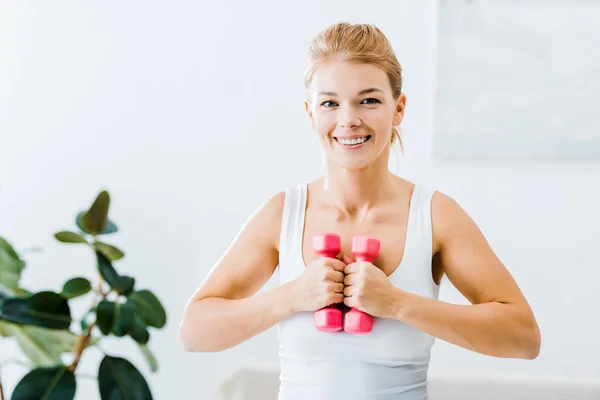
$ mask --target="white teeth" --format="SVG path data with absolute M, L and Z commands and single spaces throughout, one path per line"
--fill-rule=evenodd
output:
M 364 137 L 351 139 L 338 138 L 338 142 L 344 145 L 354 145 L 362 143 L 366 141 L 367 140 L 367 136 Z

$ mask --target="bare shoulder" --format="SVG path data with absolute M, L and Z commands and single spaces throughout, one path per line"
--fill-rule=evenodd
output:
M 281 226 L 285 197 L 285 191 L 280 191 L 268 197 L 262 201 L 248 217 L 237 233 L 233 241 L 232 246 L 238 243 L 252 242 L 256 247 L 260 247 L 263 250 L 278 250 L 279 246 L 280 226 Z
M 282 219 L 286 192 L 284 191 L 279 191 L 264 200 L 246 222 L 245 227 L 255 237 L 262 237 L 265 242 L 270 244 L 273 249 L 278 250 Z
M 465 266 L 465 261 L 499 265 L 500 261 L 494 252 L 477 223 L 459 203 L 452 197 L 440 191 L 435 191 L 431 201 L 431 214 L 434 246 L 435 252 L 441 255 L 441 259 L 445 261 L 444 269 L 447 273 L 449 268 L 454 268 L 459 263 Z
M 435 191 L 431 200 L 431 215 L 434 240 L 434 248 L 436 253 L 440 251 L 448 242 L 461 236 L 480 236 L 481 232 L 473 219 L 455 199 L 448 195 L 439 191 Z
M 262 251 L 273 252 L 278 252 L 283 210 L 286 195 L 285 191 L 280 191 L 265 199 L 248 218 L 239 231 L 234 240 L 233 244 L 243 244 L 252 245 Z

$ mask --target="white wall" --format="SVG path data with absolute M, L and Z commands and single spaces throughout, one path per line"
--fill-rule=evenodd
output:
M 537 314 L 543 337 L 542 352 L 536 361 L 500 360 L 477 355 L 439 341 L 434 348 L 430 373 L 593 380 L 600 378 L 600 327 L 597 295 L 600 273 L 593 249 L 599 235 L 600 169 L 598 165 L 442 161 L 432 158 L 433 94 L 435 87 L 435 1 L 323 2 L 319 1 L 121 2 L 35 2 L 2 0 L 0 6 L 0 233 L 20 248 L 42 246 L 45 253 L 31 255 L 23 280 L 29 287 L 58 289 L 73 273 L 93 277 L 93 260 L 85 250 L 56 243 L 51 234 L 71 226 L 74 213 L 89 204 L 99 189 L 107 188 L 113 197 L 112 216 L 122 230 L 113 240 L 128 253 L 120 269 L 137 277 L 139 285 L 153 289 L 164 302 L 170 315 L 167 329 L 154 333 L 150 344 L 160 362 L 160 372 L 149 378 L 157 399 L 206 399 L 221 380 L 241 364 L 276 360 L 277 346 L 275 328 L 230 351 L 216 354 L 184 354 L 178 340 L 178 325 L 185 302 L 226 247 L 248 215 L 269 195 L 299 181 L 315 178 L 320 172 L 321 154 L 304 115 L 302 78 L 308 41 L 317 31 L 338 20 L 376 23 L 388 34 L 404 67 L 408 104 L 404 130 L 406 157 L 398 163 L 399 175 L 428 184 L 455 197 L 474 218 L 522 288 Z M 125 352 L 146 375 L 148 370 L 134 345 L 114 340 L 103 348 Z M 11 390 L 23 371 L 18 365 L 2 369 L 3 384 Z M 81 379 L 78 399 L 97 399 L 94 381 Z M 93 374 L 100 353 L 93 350 L 83 359 L 82 372 Z M 463 303 L 464 299 L 445 282 L 442 300 Z M 15 347 L 0 341 L 0 359 L 19 357 Z

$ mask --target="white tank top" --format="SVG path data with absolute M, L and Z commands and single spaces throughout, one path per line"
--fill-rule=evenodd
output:
M 375 318 L 372 332 L 360 335 L 350 334 L 343 331 L 329 333 L 317 331 L 314 326 L 313 312 L 300 312 L 278 324 L 280 376 L 279 400 L 385 400 L 427 400 L 427 375 L 430 357 L 430 350 L 434 343 L 434 337 L 396 320 Z M 432 278 L 432 237 L 430 203 L 434 191 L 416 184 L 411 197 L 404 255 L 400 265 L 389 277 L 392 284 L 399 289 L 430 298 L 438 299 L 439 287 Z M 298 278 L 305 268 L 302 252 L 302 242 L 307 196 L 307 184 L 303 183 L 286 189 L 280 238 L 279 267 L 279 285 Z

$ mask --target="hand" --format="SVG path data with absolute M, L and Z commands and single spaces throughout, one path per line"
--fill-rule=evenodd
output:
M 338 259 L 321 257 L 308 264 L 300 277 L 292 282 L 293 286 L 292 295 L 294 299 L 294 308 L 298 311 L 315 311 L 330 305 L 343 302 L 344 296 L 344 276 L 343 272 L 346 264 Z
M 349 257 L 344 255 L 342 259 L 347 263 L 344 271 L 346 275 L 344 281 L 345 286 L 344 293 L 344 302 L 347 306 L 352 307 L 371 315 L 371 316 L 383 318 L 394 318 L 397 310 L 396 298 L 394 295 L 396 290 L 390 282 L 388 278 L 383 271 L 371 263 L 367 262 L 354 262 Z

